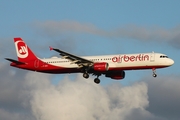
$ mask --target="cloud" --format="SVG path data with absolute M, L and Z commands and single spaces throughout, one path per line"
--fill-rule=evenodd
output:
M 70 79 L 66 76 L 56 85 L 51 84 L 51 75 L 33 72 L 29 72 L 8 67 L 6 64 L 0 64 L 0 75 L 2 76 L 0 80 L 0 119 L 7 120 L 24 120 L 24 119 L 28 120 L 37 119 L 35 120 L 63 119 L 67 120 L 72 119 L 100 120 L 107 120 L 111 119 L 116 120 L 122 119 L 121 120 L 129 119 L 127 120 L 152 120 L 167 120 L 169 119 L 174 120 L 178 120 L 180 117 L 178 112 L 180 107 L 179 106 L 180 102 L 179 91 L 180 90 L 178 86 L 180 84 L 178 80 L 179 76 L 166 77 L 162 78 L 157 78 L 156 80 L 152 80 L 148 78 L 144 78 L 142 81 L 126 86 L 121 85 L 118 81 L 113 81 L 112 84 L 105 86 L 98 85 L 94 83 L 92 79 L 85 80 L 82 75 L 78 75 L 74 80 Z
M 24 87 L 24 78 L 26 74 L 25 73 L 27 72 L 21 71 L 16 71 L 12 70 L 9 65 L 1 63 L 0 66 L 0 77 L 1 75 L 0 82 L 0 119 L 3 120 L 21 120 L 25 119 L 28 120 L 32 120 L 34 117 L 30 114 L 31 110 L 27 103 L 26 105 L 28 95 L 25 95 L 25 97 L 21 94 L 24 90 L 23 85 Z
M 11 51 L 13 45 L 14 48 L 13 38 L 0 38 L 1 43 L 0 46 L 0 60 L 4 59 L 4 57 L 12 56 L 15 57 L 14 52 L 15 51 Z
M 110 38 L 129 38 L 138 40 L 143 41 L 160 41 L 169 43 L 172 46 L 178 48 L 180 48 L 180 41 L 179 43 L 180 35 L 180 25 L 173 27 L 175 28 L 168 29 L 156 26 L 149 27 L 133 25 L 126 25 L 123 27 L 115 28 L 117 29 L 106 30 L 99 28 L 96 26 L 90 23 L 81 23 L 74 21 L 47 21 L 43 22 L 37 22 L 33 24 L 34 27 L 38 32 L 39 33 L 50 36 L 61 36 L 65 34 L 71 33 L 71 34 L 75 33 L 76 34 L 88 34 L 100 36 Z
M 165 76 L 167 77 L 163 77 L 156 79 L 149 79 L 147 80 L 148 88 L 148 93 L 150 104 L 147 110 L 154 114 L 159 116 L 163 116 L 169 119 L 173 119 L 178 120 L 180 117 L 179 113 L 180 109 L 180 92 L 179 94 L 180 89 L 179 84 L 180 86 L 179 76 Z
M 2 109 L 0 109 L 0 115 L 1 117 L 0 118 L 3 120 L 17 120 L 21 119 L 19 115 L 20 114 L 15 114 L 9 113 L 6 111 Z
M 85 24 L 74 21 L 58 21 L 60 22 L 52 21 L 46 21 L 44 22 L 37 22 L 33 24 L 34 27 L 40 29 L 38 30 L 43 30 L 42 32 L 48 33 L 51 37 L 52 35 L 56 36 L 56 35 L 68 32 L 82 33 L 93 34 L 98 34 L 96 35 L 103 34 L 104 32 L 104 31 L 99 29 L 95 26 L 92 24 L 87 24 L 87 23 Z
M 126 115 L 134 108 L 140 109 L 143 111 L 145 107 L 147 107 L 148 103 L 147 98 L 147 86 L 143 83 L 136 84 L 130 87 L 121 87 L 115 85 L 111 87 L 110 86 L 106 89 L 103 87 L 95 84 L 91 81 L 84 81 L 80 77 L 73 81 L 69 80 L 65 80 L 59 83 L 59 85 L 55 86 L 50 85 L 37 90 L 32 94 L 32 98 L 31 102 L 34 115 L 38 118 L 42 120 L 47 120 L 52 118 L 56 120 L 59 119 L 63 119 L 67 120 L 74 119 L 101 120 L 102 119 L 107 120 L 112 119 L 114 120 L 125 119 L 125 115 Z

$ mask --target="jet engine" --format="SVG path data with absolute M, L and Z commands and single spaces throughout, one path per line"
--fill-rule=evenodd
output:
M 102 63 L 94 63 L 93 67 L 92 65 L 93 69 L 93 70 L 97 71 L 102 72 L 108 71 L 109 67 L 109 64 L 105 62 L 100 62 Z
M 125 72 L 123 71 L 112 71 L 114 72 L 109 72 L 105 74 L 106 77 L 110 77 L 112 79 L 118 80 L 126 78 L 125 77 Z

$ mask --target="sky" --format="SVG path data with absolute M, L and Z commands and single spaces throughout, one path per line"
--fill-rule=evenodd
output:
M 0 0 L 0 7 L 0 77 L 0 119 L 7 120 L 38 120 L 61 119 L 68 120 L 72 119 L 103 120 L 128 120 L 179 120 L 180 116 L 178 111 L 180 111 L 180 80 L 179 62 L 180 56 L 180 29 L 179 0 L 153 0 L 149 1 L 145 0 L 135 0 L 131 1 L 127 0 L 107 0 L 99 1 L 93 0 L 89 1 L 81 0 L 61 0 L 57 1 L 53 0 L 49 1 L 48 0 L 38 1 L 33 0 L 29 1 L 17 0 Z M 135 53 L 154 52 L 162 53 L 167 55 L 176 62 L 173 66 L 166 68 L 157 70 L 158 78 L 152 78 L 152 70 L 126 71 L 125 79 L 118 81 L 113 80 L 100 76 L 101 81 L 100 85 L 93 84 L 93 76 L 86 80 L 82 77 L 82 74 L 62 74 L 54 75 L 39 73 L 17 69 L 9 66 L 9 62 L 4 59 L 5 57 L 17 59 L 13 39 L 15 37 L 21 37 L 39 58 L 46 58 L 54 56 L 58 56 L 58 53 L 49 51 L 49 45 L 79 56 L 94 55 L 123 54 Z

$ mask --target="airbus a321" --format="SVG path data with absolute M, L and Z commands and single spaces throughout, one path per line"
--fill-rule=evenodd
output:
M 18 59 L 18 60 L 11 59 L 9 58 L 4 58 L 7 60 L 11 62 L 11 66 L 23 69 L 40 72 L 47 73 L 57 74 L 70 73 L 82 73 L 84 78 L 89 78 L 90 73 L 91 74 L 97 77 L 94 80 L 95 83 L 99 84 L 100 82 L 99 76 L 104 75 L 107 77 L 112 78 L 110 79 L 120 80 L 125 78 L 125 71 L 128 70 L 134 70 L 151 69 L 153 74 L 153 78 L 157 76 L 156 71 L 157 70 L 155 69 L 168 67 L 174 64 L 174 61 L 167 56 L 167 55 L 159 53 L 153 53 L 155 52 L 149 53 L 127 54 L 106 55 L 98 56 L 82 56 L 82 57 L 74 55 L 70 53 L 51 47 L 50 46 L 50 50 L 54 50 L 54 51 L 58 52 L 61 57 L 54 57 L 46 59 L 41 59 L 36 56 L 27 45 L 21 38 L 14 38 L 15 47 Z

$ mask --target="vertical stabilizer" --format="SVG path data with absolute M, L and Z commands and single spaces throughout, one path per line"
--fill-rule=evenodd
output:
M 14 38 L 14 40 L 17 56 L 19 61 L 23 62 L 32 61 L 30 60 L 35 60 L 38 58 L 36 56 L 27 45 L 21 38 Z

